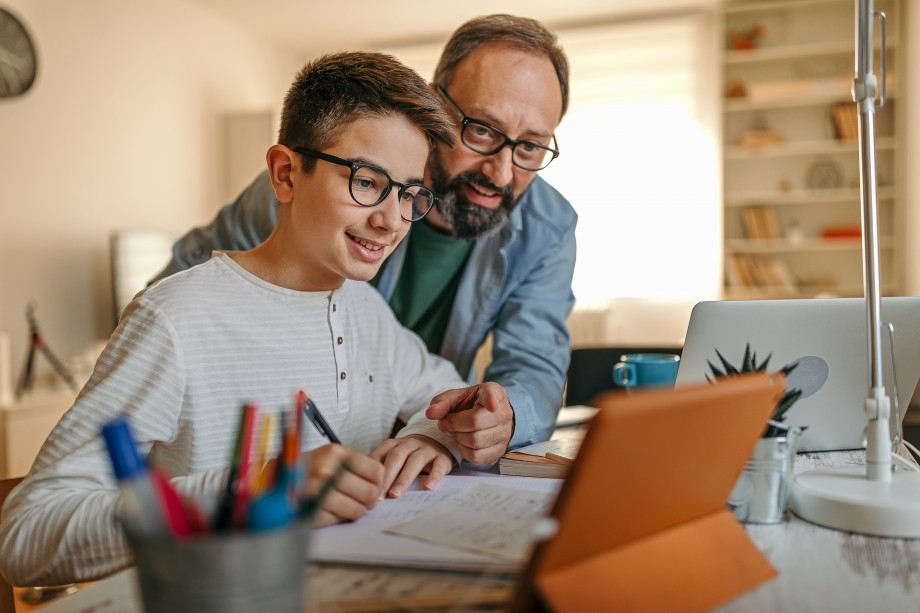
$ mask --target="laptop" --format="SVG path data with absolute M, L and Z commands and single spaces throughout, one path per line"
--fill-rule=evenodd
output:
M 787 389 L 800 389 L 804 392 L 786 414 L 786 424 L 808 427 L 800 438 L 799 451 L 823 451 L 865 448 L 864 432 L 867 422 L 863 407 L 868 394 L 869 379 L 866 302 L 860 298 L 700 302 L 692 311 L 677 378 L 677 386 L 706 380 L 706 375 L 713 376 L 710 364 L 725 371 L 716 349 L 732 365 L 740 369 L 747 343 L 756 354 L 758 364 L 769 356 L 768 371 L 777 370 L 788 364 L 799 362 L 787 379 Z M 900 417 L 902 421 L 920 376 L 920 297 L 887 297 L 881 299 L 881 319 L 893 324 L 895 371 L 891 368 L 891 348 L 887 327 L 882 329 L 882 355 L 885 386 L 892 401 L 892 416 L 895 408 L 893 377 L 897 379 Z M 892 417 L 892 436 L 897 431 Z
M 558 525 L 557 534 L 538 546 L 519 584 L 512 610 L 516 612 L 551 610 L 555 613 L 590 611 L 707 611 L 774 577 L 776 573 L 726 507 L 726 501 L 765 426 L 765 421 L 785 389 L 782 379 L 762 374 L 740 376 L 722 385 L 697 384 L 676 389 L 645 390 L 633 393 L 610 392 L 598 400 L 599 411 L 590 423 L 585 438 L 551 512 Z

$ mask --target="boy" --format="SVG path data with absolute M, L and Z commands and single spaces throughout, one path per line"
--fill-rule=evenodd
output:
M 345 457 L 349 466 L 316 519 L 319 526 L 361 516 L 399 474 L 430 470 L 426 487 L 433 487 L 459 456 L 456 442 L 423 415 L 433 394 L 466 385 L 449 362 L 428 353 L 420 339 L 400 326 L 376 291 L 365 283 L 408 232 L 409 222 L 423 217 L 435 200 L 421 180 L 431 147 L 452 142 L 453 127 L 438 97 L 417 74 L 387 55 L 348 52 L 324 57 L 303 68 L 285 98 L 278 144 L 270 148 L 265 159 L 281 209 L 275 230 L 265 242 L 251 251 L 218 254 L 208 262 L 153 285 L 131 303 L 76 402 L 48 438 L 23 485 L 9 497 L 0 527 L 0 571 L 14 584 L 59 583 L 100 577 L 128 564 L 128 552 L 115 520 L 118 498 L 98 433 L 103 424 L 118 414 L 127 413 L 140 445 L 151 461 L 168 471 L 180 493 L 199 498 L 222 490 L 241 404 L 252 401 L 265 412 L 289 407 L 296 389 L 305 389 L 346 446 L 330 445 L 311 427 L 304 428 L 304 450 L 312 449 L 309 485 L 314 492 Z M 497 384 L 485 384 L 462 395 L 472 398 L 461 407 L 508 402 Z M 384 441 L 398 415 L 409 421 L 396 441 Z

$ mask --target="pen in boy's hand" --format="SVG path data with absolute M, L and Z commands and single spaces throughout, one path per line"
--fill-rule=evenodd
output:
M 314 425 L 318 431 L 332 443 L 341 444 L 341 442 L 332 429 L 322 416 L 314 402 L 304 394 L 301 398 L 303 406 L 303 411 Z

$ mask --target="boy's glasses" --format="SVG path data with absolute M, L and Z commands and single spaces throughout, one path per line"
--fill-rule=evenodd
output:
M 328 154 L 302 147 L 293 147 L 294 152 L 331 163 L 350 168 L 349 191 L 353 200 L 361 206 L 370 207 L 380 204 L 390 193 L 393 186 L 397 186 L 401 215 L 404 220 L 411 222 L 420 220 L 430 211 L 437 198 L 431 190 L 421 184 L 404 184 L 393 180 L 384 170 L 369 164 L 350 161 Z
M 438 90 L 459 116 L 461 120 L 461 141 L 468 148 L 480 154 L 488 156 L 496 154 L 506 146 L 510 146 L 512 150 L 512 163 L 519 168 L 530 171 L 538 171 L 548 166 L 560 153 L 558 148 L 549 147 L 529 140 L 513 140 L 500 130 L 482 121 L 468 117 L 449 96 L 443 88 L 438 85 Z M 555 134 L 550 141 L 558 147 Z

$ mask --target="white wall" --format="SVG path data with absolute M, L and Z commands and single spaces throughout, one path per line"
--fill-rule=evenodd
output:
M 112 230 L 146 228 L 181 232 L 210 218 L 224 200 L 221 115 L 269 110 L 274 115 L 300 61 L 216 14 L 179 0 L 148 2 L 112 0 L 5 0 L 4 4 L 24 20 L 37 44 L 40 64 L 37 82 L 25 96 L 0 100 L 0 329 L 12 337 L 13 366 L 17 374 L 26 348 L 27 328 L 23 311 L 30 300 L 37 301 L 39 322 L 49 345 L 61 358 L 80 352 L 112 331 L 108 239 Z

